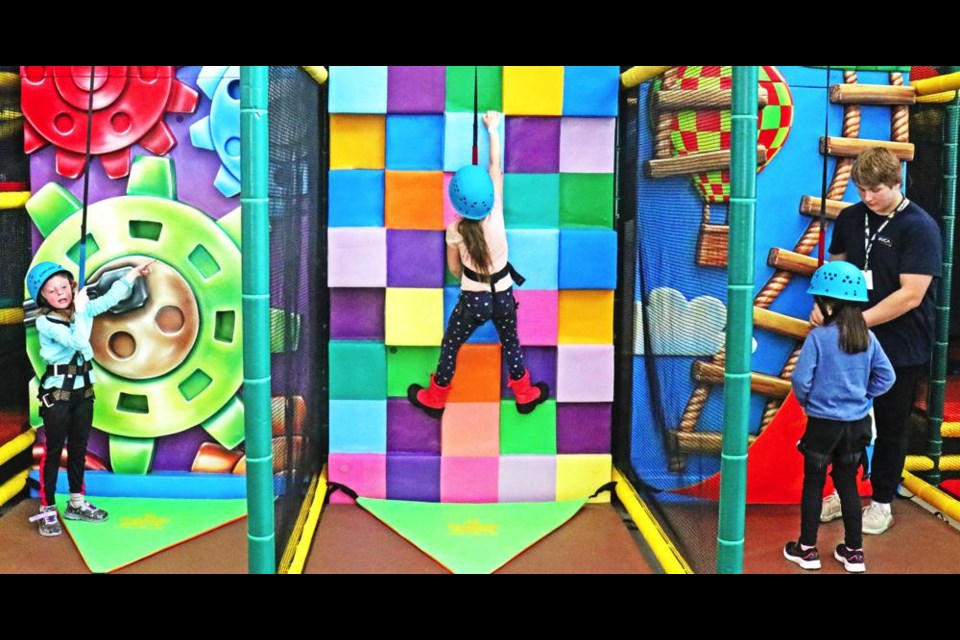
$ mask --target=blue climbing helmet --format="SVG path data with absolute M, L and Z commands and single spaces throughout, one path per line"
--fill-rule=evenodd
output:
M 807 291 L 808 294 L 856 302 L 868 302 L 868 297 L 866 285 L 862 272 L 854 265 L 844 261 L 832 261 L 822 265 L 813 275 L 810 286 Z
M 39 263 L 32 267 L 28 273 L 26 280 L 27 289 L 32 299 L 39 303 L 39 295 L 42 288 L 49 278 L 60 273 L 64 273 L 70 280 L 74 279 L 72 273 L 60 264 L 49 261 L 45 261 Z
M 467 165 L 458 170 L 449 183 L 449 196 L 454 207 L 461 216 L 473 220 L 480 220 L 487 216 L 493 208 L 494 200 L 494 190 L 493 183 L 487 170 L 475 165 Z

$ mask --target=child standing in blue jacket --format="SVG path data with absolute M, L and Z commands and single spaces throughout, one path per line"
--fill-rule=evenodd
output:
M 45 536 L 56 536 L 62 533 L 54 498 L 62 451 L 66 442 L 68 454 L 67 469 L 70 498 L 62 516 L 68 519 L 103 523 L 108 517 L 108 513 L 85 500 L 83 480 L 88 439 L 93 417 L 93 385 L 95 379 L 91 364 L 93 353 L 90 338 L 94 318 L 128 297 L 137 278 L 148 274 L 153 260 L 148 260 L 129 270 L 124 276 L 117 279 L 105 294 L 91 301 L 85 288 L 76 292 L 76 284 L 70 271 L 55 262 L 40 262 L 31 269 L 27 277 L 27 290 L 38 306 L 36 325 L 40 343 L 40 355 L 48 365 L 41 379 L 39 392 L 40 414 L 44 423 L 46 438 L 40 468 L 40 513 L 30 520 L 39 520 L 39 534 Z
M 832 476 L 840 499 L 845 535 L 845 542 L 835 547 L 834 556 L 849 572 L 865 572 L 862 538 L 861 507 L 855 478 L 864 446 L 869 441 L 871 430 L 870 406 L 873 398 L 888 391 L 895 381 L 895 374 L 888 358 L 874 335 L 867 327 L 860 306 L 868 300 L 866 283 L 859 269 L 847 262 L 834 261 L 821 266 L 813 276 L 809 290 L 825 319 L 823 325 L 812 329 L 805 341 L 792 378 L 792 385 L 796 398 L 808 416 L 807 429 L 798 446 L 804 456 L 804 478 L 801 503 L 801 533 L 798 541 L 786 543 L 783 551 L 784 557 L 805 569 L 820 569 L 820 557 L 816 546 L 827 466 L 833 464 Z

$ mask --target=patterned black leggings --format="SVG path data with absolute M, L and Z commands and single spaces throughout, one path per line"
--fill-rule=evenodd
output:
M 445 386 L 449 385 L 455 373 L 457 355 L 461 346 L 466 342 L 478 327 L 488 320 L 492 319 L 503 347 L 503 353 L 512 379 L 518 379 L 523 376 L 525 369 L 523 355 L 519 342 L 517 326 L 517 305 L 511 288 L 498 293 L 462 291 L 458 302 L 450 317 L 443 340 L 435 380 L 438 385 Z

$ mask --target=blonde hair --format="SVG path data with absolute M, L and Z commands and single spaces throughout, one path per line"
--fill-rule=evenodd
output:
M 464 218 L 458 223 L 458 230 L 462 237 L 468 253 L 478 272 L 482 276 L 490 276 L 491 262 L 488 245 L 487 245 L 481 225 L 481 221 Z
M 901 164 L 896 155 L 888 149 L 881 147 L 875 147 L 858 154 L 851 171 L 851 177 L 857 186 L 867 188 L 885 185 L 892 188 L 902 183 Z

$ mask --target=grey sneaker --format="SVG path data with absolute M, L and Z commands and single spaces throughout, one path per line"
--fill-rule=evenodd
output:
M 32 522 L 39 520 L 39 525 L 38 530 L 40 535 L 47 537 L 58 536 L 62 534 L 62 529 L 59 520 L 56 505 L 40 506 L 39 513 L 28 519 Z
M 823 499 L 820 518 L 820 521 L 825 523 L 842 517 L 841 506 L 841 502 L 838 493 L 835 491 Z
M 80 507 L 74 507 L 68 504 L 64 511 L 63 517 L 72 520 L 81 520 L 87 522 L 100 523 L 106 521 L 110 515 L 104 510 L 99 508 L 85 500 Z
M 863 533 L 874 535 L 878 535 L 883 533 L 892 526 L 893 522 L 892 515 L 889 510 L 889 505 L 882 506 L 878 503 L 872 502 L 862 512 L 862 529 Z

